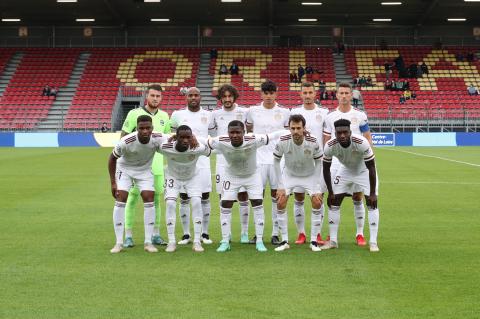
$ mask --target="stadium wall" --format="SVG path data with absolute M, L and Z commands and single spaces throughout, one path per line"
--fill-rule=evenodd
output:
M 120 137 L 119 133 L 66 132 L 52 133 L 12 133 L 6 132 L 0 134 L 0 147 L 104 147 L 112 147 L 116 144 Z M 379 146 L 480 146 L 480 133 L 372 133 L 372 138 L 375 145 Z

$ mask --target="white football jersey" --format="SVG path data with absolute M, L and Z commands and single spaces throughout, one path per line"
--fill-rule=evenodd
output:
M 372 149 L 366 138 L 360 135 L 352 134 L 351 139 L 351 144 L 346 148 L 342 147 L 336 138 L 331 139 L 325 144 L 323 161 L 328 162 L 332 162 L 332 158 L 335 156 L 348 171 L 354 175 L 360 174 L 367 169 L 365 163 L 367 161 L 374 159 L 374 154 Z
M 305 118 L 306 122 L 306 128 L 310 133 L 312 135 L 319 139 L 320 144 L 322 144 L 323 133 L 324 127 L 324 122 L 329 112 L 328 108 L 319 107 L 317 104 L 314 109 L 310 110 L 306 109 L 302 104 L 302 106 L 295 108 L 291 110 L 291 114 L 300 114 Z
M 216 133 L 215 136 L 226 135 L 228 134 L 228 125 L 232 120 L 238 120 L 245 124 L 246 121 L 248 110 L 247 108 L 241 107 L 235 104 L 235 106 L 233 109 L 228 111 L 223 108 L 219 109 L 213 111 L 212 114 L 216 129 Z M 217 154 L 216 165 L 224 166 L 226 165 L 225 160 L 222 154 Z
M 167 160 L 166 174 L 178 179 L 183 180 L 187 180 L 192 178 L 200 169 L 197 165 L 197 162 L 200 156 L 209 156 L 211 151 L 208 147 L 204 144 L 199 143 L 198 147 L 194 149 L 188 149 L 184 152 L 179 152 L 176 148 L 176 142 L 167 143 L 162 144 L 159 152 L 163 154 Z
M 369 131 L 368 124 L 368 120 L 366 114 L 362 111 L 356 108 L 352 107 L 350 111 L 345 113 L 338 110 L 338 108 L 328 114 L 325 120 L 324 125 L 324 134 L 331 137 L 335 137 L 335 133 L 334 122 L 340 119 L 348 119 L 351 123 L 350 127 L 353 134 L 362 135 L 363 132 Z
M 186 108 L 181 110 L 177 110 L 173 112 L 170 119 L 172 131 L 174 131 L 181 125 L 186 125 L 190 127 L 194 135 L 200 137 L 207 139 L 209 135 L 209 130 L 213 130 L 215 128 L 215 124 L 213 120 L 212 113 L 201 108 L 198 112 L 193 112 Z M 210 163 L 209 158 L 205 157 L 201 157 L 198 161 L 198 166 L 202 168 L 210 168 Z
M 321 145 L 316 137 L 312 136 L 305 136 L 302 144 L 300 145 L 295 144 L 293 140 L 292 135 L 289 133 L 281 136 L 276 146 L 273 154 L 277 159 L 285 158 L 285 169 L 286 173 L 292 176 L 306 177 L 314 174 L 315 168 L 315 160 L 321 159 L 323 155 Z
M 290 112 L 287 108 L 280 107 L 277 103 L 273 108 L 269 109 L 265 108 L 262 103 L 259 105 L 250 107 L 247 115 L 247 119 L 246 123 L 249 125 L 253 125 L 253 134 L 267 134 L 276 131 L 283 130 L 288 127 L 288 123 Z M 269 145 L 258 149 L 257 158 L 259 164 L 273 164 L 273 158 L 272 154 L 274 150 L 277 140 L 271 140 Z
M 132 172 L 142 172 L 151 170 L 151 166 L 155 152 L 159 150 L 162 143 L 166 142 L 170 136 L 157 132 L 153 132 L 148 143 L 143 145 L 138 139 L 138 132 L 133 132 L 123 137 L 122 137 L 113 150 L 112 155 L 119 159 L 117 160 L 118 165 Z
M 226 161 L 226 172 L 232 176 L 240 176 L 242 177 L 254 174 L 257 168 L 257 149 L 265 145 L 269 145 L 269 136 L 262 134 L 245 134 L 242 145 L 238 147 L 234 147 L 231 143 L 231 141 L 227 134 L 213 138 L 208 141 L 208 144 L 211 149 L 216 150 L 223 155 Z

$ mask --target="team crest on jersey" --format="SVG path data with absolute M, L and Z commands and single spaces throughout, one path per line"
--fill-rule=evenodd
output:
M 351 120 L 352 125 L 353 124 L 357 124 L 358 123 L 358 119 L 355 117 L 354 116 Z
M 162 125 L 164 125 L 164 120 L 160 120 L 160 125 L 164 126 Z
M 275 113 L 274 119 L 278 121 L 281 120 L 282 120 L 282 114 L 278 113 L 276 115 Z
M 206 124 L 208 119 L 206 118 L 208 117 L 202 117 L 201 120 L 202 124 Z
M 191 154 L 193 155 L 189 155 L 188 158 L 189 161 L 193 161 L 195 159 L 195 155 Z
M 307 149 L 305 149 L 304 152 L 305 155 L 307 156 L 311 155 L 311 151 Z
M 316 120 L 319 122 L 321 122 L 323 118 L 321 114 L 317 114 L 316 116 Z
M 237 114 L 236 115 L 236 119 L 238 120 L 242 120 L 242 115 L 243 114 L 239 113 Z

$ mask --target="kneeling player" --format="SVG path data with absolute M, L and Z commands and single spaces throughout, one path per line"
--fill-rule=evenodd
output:
M 317 243 L 317 236 L 320 232 L 320 228 L 322 224 L 323 213 L 321 214 L 323 191 L 321 190 L 322 170 L 321 157 L 322 159 L 322 149 L 316 138 L 312 136 L 306 136 L 305 131 L 306 120 L 302 115 L 296 114 L 289 117 L 289 127 L 290 133 L 282 135 L 274 150 L 274 164 L 276 175 L 282 177 L 280 163 L 283 156 L 285 159 L 285 166 L 283 174 L 283 178 L 279 178 L 279 186 L 277 192 L 277 205 L 279 226 L 282 237 L 282 241 L 279 247 L 275 248 L 275 251 L 283 251 L 289 248 L 288 237 L 288 217 L 286 210 L 289 195 L 295 190 L 297 193 L 300 189 L 308 193 L 311 198 L 312 207 L 310 248 L 314 251 L 321 251 Z
M 155 219 L 154 194 L 154 177 L 151 171 L 151 166 L 155 152 L 160 149 L 161 144 L 167 140 L 169 136 L 158 133 L 152 133 L 153 129 L 152 120 L 150 116 L 146 115 L 142 115 L 137 118 L 137 132 L 129 134 L 123 137 L 116 146 L 109 158 L 108 167 L 111 184 L 111 191 L 113 196 L 116 200 L 113 212 L 113 220 L 116 239 L 116 245 L 111 249 L 111 253 L 118 253 L 122 251 L 123 247 L 123 238 L 125 223 L 125 208 L 128 196 L 128 192 L 134 184 L 139 188 L 141 196 L 144 202 L 145 251 L 152 253 L 158 252 L 157 248 L 152 244 L 152 238 Z
M 350 128 L 350 121 L 345 119 L 341 119 L 334 122 L 335 132 L 335 138 L 331 139 L 324 146 L 323 173 L 328 190 L 329 220 L 330 240 L 320 248 L 325 249 L 338 248 L 338 242 L 337 237 L 340 220 L 340 206 L 344 197 L 348 194 L 359 192 L 363 192 L 367 203 L 370 234 L 369 246 L 371 252 L 378 252 L 377 238 L 379 219 L 379 211 L 377 207 L 377 196 L 376 185 L 377 185 L 374 155 L 373 151 L 368 142 L 363 136 L 352 134 Z M 332 186 L 330 170 L 331 162 L 333 156 L 337 157 L 343 167 L 338 170 L 334 177 L 333 188 Z
M 210 156 L 210 149 L 204 144 L 200 144 L 196 148 L 196 141 L 193 137 L 191 127 L 184 125 L 180 125 L 176 131 L 176 142 L 171 142 L 163 143 L 159 151 L 166 157 L 168 163 L 165 172 L 165 185 L 166 219 L 168 238 L 168 242 L 166 252 L 174 252 L 176 249 L 175 228 L 176 220 L 176 201 L 180 193 L 187 194 L 191 201 L 194 226 L 194 232 L 193 251 L 202 253 L 205 249 L 201 246 L 202 222 L 203 216 L 201 204 L 202 188 L 202 177 L 200 170 L 197 166 L 197 161 L 200 156 Z

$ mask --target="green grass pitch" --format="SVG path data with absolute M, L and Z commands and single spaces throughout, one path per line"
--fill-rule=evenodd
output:
M 379 206 L 381 215 L 379 237 L 380 252 L 376 255 L 354 245 L 354 221 L 351 201 L 347 199 L 343 207 L 338 250 L 312 253 L 307 245 L 295 246 L 283 253 L 275 253 L 270 243 L 266 254 L 257 253 L 252 245 L 240 245 L 238 215 L 234 209 L 234 241 L 231 252 L 223 254 L 215 253 L 220 235 L 217 197 L 212 195 L 212 219 L 210 230 L 215 243 L 202 254 L 193 254 L 190 246 L 181 248 L 175 253 L 146 254 L 142 248 L 143 215 L 139 206 L 134 234 L 137 246 L 119 255 L 110 255 L 109 250 L 114 244 L 112 220 L 113 199 L 110 193 L 106 159 L 111 149 L 89 148 L 0 149 L 0 196 L 1 200 L 0 229 L 0 318 L 316 318 L 478 318 L 480 313 L 480 147 L 459 148 L 376 148 L 377 163 L 380 180 Z M 289 220 L 290 241 L 294 240 L 296 229 L 290 211 Z M 266 238 L 270 238 L 271 220 L 267 215 Z M 432 157 L 421 156 L 407 152 L 421 153 Z M 182 226 L 177 221 L 177 235 Z M 162 235 L 167 235 L 163 224 Z

